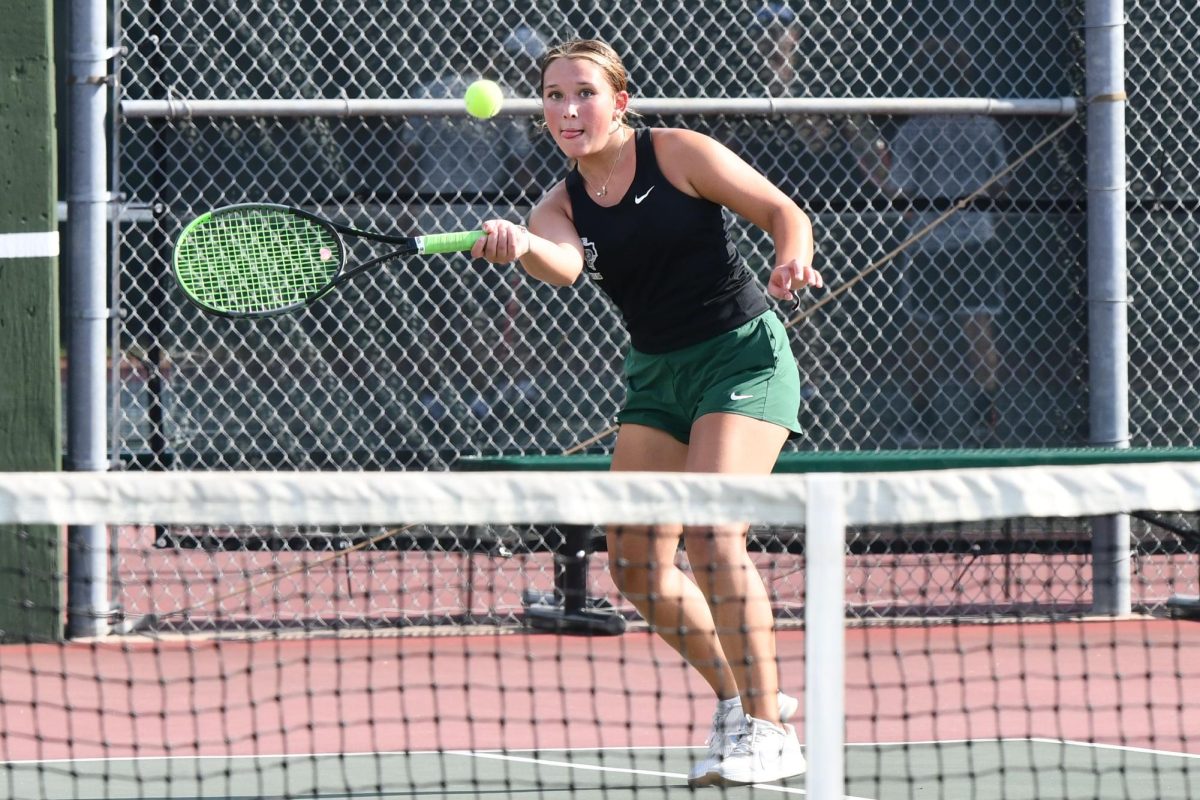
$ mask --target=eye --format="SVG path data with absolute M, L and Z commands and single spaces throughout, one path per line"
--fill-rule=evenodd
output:
M 562 100 L 562 93 L 556 90 L 552 90 L 546 93 L 545 98 L 549 100 L 555 101 Z

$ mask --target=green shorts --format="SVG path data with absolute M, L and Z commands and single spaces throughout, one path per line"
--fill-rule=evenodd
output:
M 685 444 L 689 442 L 692 424 L 701 416 L 715 412 L 738 414 L 774 423 L 790 431 L 793 437 L 802 433 L 797 421 L 801 399 L 799 374 L 785 328 L 773 311 L 768 311 L 735 329 L 693 345 L 663 354 L 646 354 L 630 348 L 624 364 L 627 400 L 618 417 L 618 422 L 643 425 L 662 430 Z

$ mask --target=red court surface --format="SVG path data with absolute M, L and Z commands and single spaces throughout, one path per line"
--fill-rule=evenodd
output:
M 0 651 L 0 761 L 104 757 L 384 752 L 508 748 L 676 747 L 702 743 L 713 705 L 710 693 L 664 644 L 644 631 L 594 638 L 518 633 L 451 635 L 273 635 L 263 640 L 132 637 L 95 644 L 5 646 Z M 1200 753 L 1200 640 L 1200 624 L 1167 620 L 1044 623 L 950 624 L 852 628 L 847 631 L 847 737 L 849 742 L 904 742 L 1005 737 L 1087 741 L 1178 752 Z M 785 690 L 803 693 L 803 632 L 785 629 L 779 633 L 779 658 Z
M 483 552 L 472 554 L 438 551 L 359 551 L 340 556 L 317 552 L 213 552 L 154 548 L 153 528 L 121 528 L 114 579 L 121 588 L 118 603 L 131 616 L 188 609 L 191 623 L 248 629 L 342 623 L 444 622 L 467 616 L 492 621 L 515 621 L 522 610 L 521 594 L 528 589 L 544 592 L 553 589 L 555 566 L 550 552 L 524 553 L 509 557 Z M 1032 614 L 1073 613 L 1090 608 L 1092 579 L 1089 554 L 1032 554 L 1015 555 L 925 554 L 851 556 L 847 560 L 847 603 L 860 616 L 978 615 L 1018 609 Z M 1174 593 L 1194 594 L 1198 565 L 1193 554 L 1134 556 L 1131 583 L 1134 608 L 1159 609 Z M 753 553 L 781 619 L 803 617 L 804 557 L 787 553 Z M 608 574 L 606 553 L 590 558 L 587 592 L 631 613 L 632 609 L 617 593 Z

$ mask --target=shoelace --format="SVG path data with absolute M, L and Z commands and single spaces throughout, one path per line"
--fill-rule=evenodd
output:
M 749 726 L 736 734 L 736 741 L 730 751 L 729 755 L 750 755 L 753 751 L 753 746 L 759 735 L 761 727 L 756 722 L 751 722 Z

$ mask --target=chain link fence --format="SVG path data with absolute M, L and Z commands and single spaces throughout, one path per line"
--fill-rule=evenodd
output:
M 1083 3 L 720 2 L 558 3 L 536 0 L 507 11 L 480 0 L 447 3 L 183 2 L 176 0 L 118 0 L 119 100 L 161 100 L 177 111 L 162 118 L 117 116 L 115 126 L 117 185 L 127 212 L 117 224 L 114 450 L 132 466 L 154 469 L 447 469 L 469 454 L 564 452 L 610 429 L 622 400 L 620 364 L 626 341 L 619 318 L 590 282 L 564 289 L 538 284 L 519 272 L 452 255 L 413 261 L 361 278 L 302 314 L 264 321 L 233 321 L 204 315 L 186 303 L 170 279 L 170 246 L 188 219 L 216 205 L 260 201 L 297 205 L 358 227 L 390 232 L 469 228 L 494 215 L 519 220 L 567 167 L 535 116 L 504 115 L 487 122 L 441 115 L 203 117 L 188 114 L 186 100 L 456 98 L 474 76 L 495 77 L 512 97 L 537 97 L 537 60 L 547 44 L 575 35 L 605 37 L 625 56 L 636 98 L 1071 98 L 1083 95 Z M 803 449 L 1042 447 L 1087 443 L 1085 124 L 1047 115 L 691 113 L 642 115 L 637 124 L 686 126 L 710 134 L 761 169 L 811 214 L 819 266 L 830 289 L 856 282 L 830 303 L 815 291 L 791 326 L 793 349 L 804 376 Z M 1158 0 L 1132 9 L 1128 29 L 1132 444 L 1196 445 L 1198 346 L 1195 324 L 1195 125 L 1194 49 L 1200 10 L 1179 0 Z M 769 238 L 733 219 L 737 245 L 764 282 L 774 261 Z M 971 202 L 914 242 L 910 238 L 970 196 Z M 1016 161 L 1020 164 L 976 197 L 975 191 Z M 605 452 L 613 439 L 601 436 L 588 449 Z
M 1180 446 L 1200 444 L 1200 339 L 1197 335 L 1198 278 L 1195 269 L 1200 238 L 1195 213 L 1200 175 L 1194 156 L 1200 137 L 1196 124 L 1200 79 L 1195 68 L 1200 30 L 1200 7 L 1178 0 L 1128 5 L 1126 76 L 1129 99 L 1126 134 L 1129 223 L 1127 228 L 1130 305 L 1130 422 L 1134 445 Z

